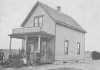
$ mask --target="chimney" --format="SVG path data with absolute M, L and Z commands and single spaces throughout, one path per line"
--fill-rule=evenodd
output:
M 57 11 L 60 11 L 61 9 L 61 7 L 59 6 L 57 6 Z

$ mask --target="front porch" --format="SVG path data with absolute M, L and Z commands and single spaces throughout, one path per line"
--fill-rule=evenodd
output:
M 37 30 L 39 31 L 29 30 L 23 31 L 26 29 L 21 30 L 23 29 L 19 30 L 21 29 L 18 30 L 20 31 L 14 32 L 8 36 L 10 36 L 10 45 L 9 46 L 10 52 L 12 47 L 11 46 L 11 42 L 13 38 L 23 39 L 22 40 L 22 49 L 24 50 L 23 57 L 27 59 L 27 64 L 42 63 L 52 63 L 54 61 L 55 57 L 54 54 L 55 56 L 55 50 L 54 52 L 55 44 L 55 35 L 49 34 L 43 31 L 41 31 Z

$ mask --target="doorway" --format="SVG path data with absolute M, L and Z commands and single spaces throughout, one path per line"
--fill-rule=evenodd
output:
M 36 63 L 37 59 L 36 52 L 38 48 L 38 39 L 36 38 L 32 38 L 34 39 L 28 39 L 27 50 L 28 53 L 26 54 L 28 55 L 27 58 L 29 59 L 27 59 L 29 64 L 33 64 Z
M 41 50 L 40 48 L 41 56 L 41 61 L 42 63 L 46 63 L 47 59 L 47 39 L 45 38 L 44 37 L 41 41 Z

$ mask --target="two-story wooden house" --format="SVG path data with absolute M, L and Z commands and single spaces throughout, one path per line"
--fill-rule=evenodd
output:
M 62 13 L 61 13 L 60 8 L 59 6 L 57 10 L 50 7 L 40 2 L 37 2 L 30 12 L 26 18 L 23 23 L 22 23 L 20 28 L 17 28 L 13 29 L 12 34 L 10 34 L 10 38 L 17 38 L 22 39 L 22 46 L 25 51 L 26 56 L 28 64 L 29 63 L 35 63 L 37 59 L 40 63 L 51 63 L 55 61 L 56 60 L 63 60 L 78 59 L 82 59 L 84 57 L 85 45 L 85 35 L 86 31 L 72 18 L 69 16 Z M 10 43 L 10 50 L 11 48 L 11 41 Z

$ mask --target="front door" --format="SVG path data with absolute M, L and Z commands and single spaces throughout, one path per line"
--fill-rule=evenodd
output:
M 46 63 L 47 57 L 46 58 L 47 54 L 47 39 L 42 39 L 41 42 L 41 59 L 42 63 Z
M 28 42 L 28 60 L 29 62 L 27 63 L 32 64 L 36 63 L 36 53 L 38 45 L 38 43 L 37 39 L 33 38 L 35 39 L 29 39 Z

